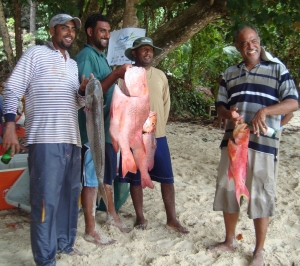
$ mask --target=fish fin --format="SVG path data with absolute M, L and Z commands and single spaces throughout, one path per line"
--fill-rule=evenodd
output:
M 150 164 L 149 162 L 148 169 L 150 171 L 153 169 L 154 165 L 154 158 L 153 161 L 152 160 Z
M 98 203 L 97 201 L 98 206 L 100 206 L 100 202 L 101 198 L 102 198 L 104 202 L 106 207 L 108 206 L 108 202 L 106 194 L 103 183 L 101 183 L 103 182 L 99 183 L 98 188 L 98 193 L 97 193 L 98 195 L 97 199 Z
M 125 177 L 127 173 L 127 172 L 136 173 L 137 171 L 137 167 L 134 159 L 132 153 L 129 153 L 128 156 L 123 156 L 122 159 L 122 176 Z
M 151 188 L 152 190 L 154 187 L 154 185 L 149 175 L 148 174 L 149 178 L 141 178 L 141 185 L 143 189 L 147 187 Z
M 240 200 L 242 196 L 243 196 L 247 197 L 248 203 L 249 205 L 250 196 L 249 192 L 247 188 L 244 184 L 245 183 L 242 183 L 243 185 L 237 188 L 236 186 L 236 198 L 239 205 L 240 207 Z
M 228 181 L 229 181 L 234 178 L 230 167 L 229 165 L 228 170 Z
M 113 148 L 115 152 L 118 152 L 119 150 L 119 146 L 117 141 L 113 138 L 112 137 L 111 135 L 112 142 Z

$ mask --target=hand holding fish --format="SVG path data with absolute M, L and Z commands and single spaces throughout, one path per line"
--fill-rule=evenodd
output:
M 231 108 L 229 111 L 229 117 L 230 115 L 229 119 L 235 124 L 239 124 L 243 123 L 243 116 L 242 116 L 238 113 L 237 112 L 238 108 Z
M 82 75 L 81 82 L 79 89 L 84 92 L 86 88 L 87 83 L 88 85 L 89 80 L 94 78 L 94 76 L 92 72 L 90 75 L 90 78 L 85 78 L 85 75 Z
M 124 64 L 120 66 L 115 69 L 115 74 L 116 74 L 118 78 L 120 78 L 124 79 L 124 77 L 125 73 L 128 68 L 132 67 L 132 65 L 130 64 Z
M 253 133 L 259 137 L 261 131 L 264 135 L 266 133 L 267 129 L 268 128 L 266 122 L 265 124 L 266 116 L 265 110 L 264 108 L 260 108 L 256 113 L 251 122 L 253 130 Z

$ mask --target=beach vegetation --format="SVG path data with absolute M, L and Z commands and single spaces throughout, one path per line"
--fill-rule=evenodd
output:
M 22 53 L 31 45 L 40 44 L 49 39 L 49 18 L 58 13 L 67 13 L 80 18 L 84 24 L 86 18 L 93 12 L 100 12 L 108 16 L 111 20 L 112 31 L 130 26 L 145 28 L 147 36 L 152 38 L 156 46 L 163 48 L 162 54 L 155 58 L 154 65 L 161 69 L 174 79 L 185 85 L 170 92 L 177 95 L 171 95 L 174 108 L 178 108 L 177 113 L 184 108 L 194 115 L 208 111 L 204 104 L 210 104 L 210 100 L 201 100 L 208 97 L 195 89 L 200 86 L 210 88 L 216 84 L 219 73 L 224 71 L 230 65 L 238 63 L 241 59 L 238 53 L 232 48 L 234 31 L 243 24 L 250 24 L 258 28 L 261 38 L 261 44 L 272 54 L 285 63 L 299 88 L 300 80 L 300 67 L 299 63 L 300 55 L 300 2 L 296 0 L 275 1 L 271 0 L 245 0 L 241 2 L 237 0 L 187 0 L 183 1 L 167 0 L 60 0 L 0 0 L 0 62 L 7 60 L 11 70 Z M 86 42 L 84 26 L 78 32 L 70 53 L 73 58 Z M 1 81 L 5 81 L 5 77 L 0 77 Z

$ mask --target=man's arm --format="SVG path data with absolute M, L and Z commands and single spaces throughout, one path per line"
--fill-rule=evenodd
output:
M 11 148 L 11 157 L 15 156 L 13 155 L 20 152 L 20 147 L 18 139 L 16 132 L 16 123 L 14 122 L 6 122 L 5 125 L 5 129 L 3 137 L 3 148 L 7 150 L 7 149 Z
M 280 127 L 281 125 L 281 127 L 285 125 L 292 119 L 294 115 L 292 111 L 291 113 L 289 113 L 285 115 L 284 116 L 281 120 Z
M 104 94 L 108 91 L 111 86 L 120 78 L 124 79 L 124 77 L 127 67 L 132 67 L 132 65 L 130 64 L 125 64 L 123 65 L 118 67 L 109 74 L 108 76 L 101 80 L 100 81 L 102 88 Z
M 222 104 L 218 106 L 217 109 L 218 116 L 225 119 L 229 119 L 234 123 L 242 123 L 243 121 L 243 116 L 239 115 L 237 112 L 238 108 L 232 108 L 229 110 L 223 105 Z
M 287 114 L 297 110 L 299 108 L 298 103 L 298 101 L 294 99 L 286 99 L 281 102 L 277 104 L 259 109 L 253 118 L 251 122 L 252 122 L 253 132 L 259 136 L 259 132 L 265 132 L 267 125 L 265 122 L 266 118 L 266 116 L 272 115 L 276 115 Z

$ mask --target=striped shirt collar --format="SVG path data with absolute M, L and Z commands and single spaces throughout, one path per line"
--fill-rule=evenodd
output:
M 62 53 L 59 51 L 59 50 L 54 47 L 53 42 L 49 41 L 46 41 L 45 43 L 45 47 L 46 46 L 50 49 L 54 51 Z M 65 50 L 66 58 L 66 59 L 70 59 L 70 56 L 67 50 Z

